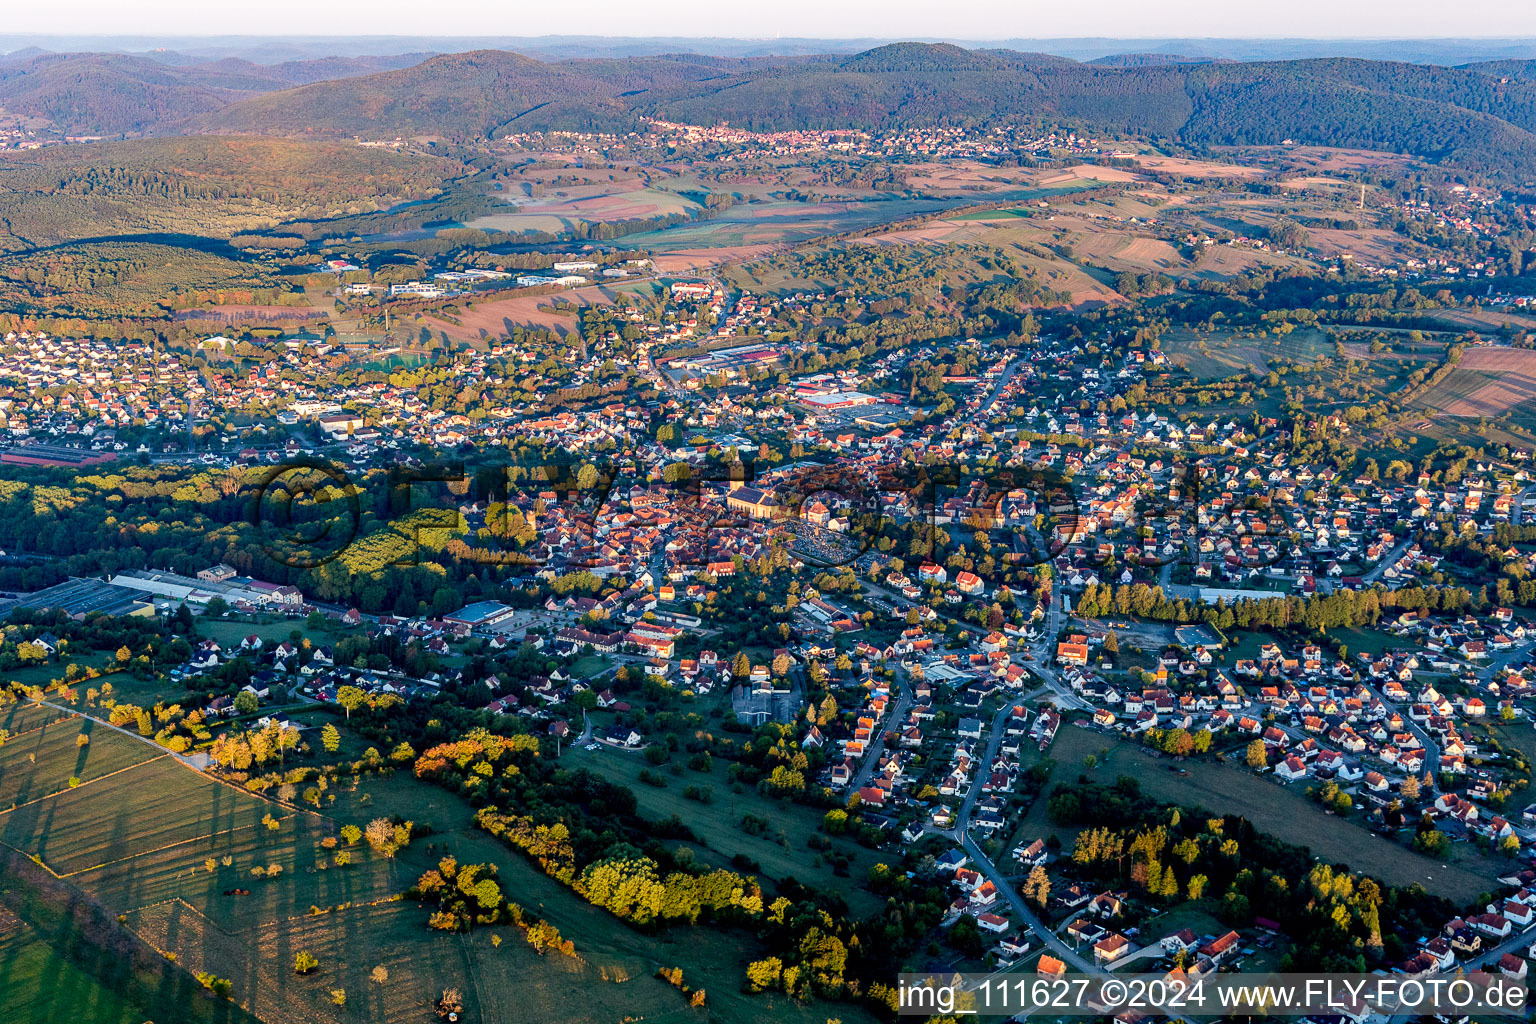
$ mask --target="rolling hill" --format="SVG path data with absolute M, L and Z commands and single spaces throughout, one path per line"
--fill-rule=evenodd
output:
M 0 111 L 48 120 L 66 135 L 114 136 L 164 131 L 198 115 L 214 111 L 239 100 L 324 79 L 368 75 L 418 61 L 421 55 L 389 57 L 327 58 L 263 65 L 236 59 L 191 63 L 162 61 L 145 56 L 114 53 L 43 53 L 31 51 L 0 58 Z
M 864 128 L 976 123 L 1007 117 L 1068 123 L 1088 132 L 1130 133 L 1197 146 L 1294 142 L 1407 153 L 1481 172 L 1501 172 L 1522 179 L 1536 175 L 1536 82 L 1521 62 L 1495 62 L 1461 68 L 1344 58 L 1241 63 L 1140 60 L 1085 64 L 1047 54 L 967 49 L 947 44 L 894 43 L 855 54 L 757 58 L 676 55 L 549 61 L 494 49 L 447 54 L 367 75 L 371 57 L 262 66 L 235 60 L 172 66 L 124 55 L 38 55 L 0 63 L 0 105 L 12 112 L 37 112 L 80 133 L 237 134 L 325 138 L 407 136 L 479 138 L 529 130 L 631 130 L 646 116 L 706 125 L 722 121 L 758 130 Z M 311 81 L 324 74 L 356 75 Z

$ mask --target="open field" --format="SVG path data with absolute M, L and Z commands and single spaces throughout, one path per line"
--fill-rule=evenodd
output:
M 74 777 L 86 783 L 121 770 L 153 760 L 160 755 L 149 745 L 136 742 L 88 719 L 59 717 L 48 724 L 33 728 L 9 739 L 0 749 L 0 808 L 12 808 L 67 790 L 69 778 Z M 85 746 L 78 746 L 77 741 L 82 734 L 91 741 Z
M 1170 361 L 1200 380 L 1222 379 L 1239 373 L 1267 373 L 1271 359 L 1306 364 L 1333 352 L 1332 344 L 1322 331 L 1312 328 L 1299 329 L 1286 336 L 1259 338 L 1238 338 L 1223 330 L 1202 335 L 1190 328 L 1173 328 L 1162 339 L 1162 350 Z
M 1283 786 L 1231 765 L 1186 761 L 1189 773 L 1184 777 L 1168 770 L 1173 760 L 1155 757 L 1142 747 L 1099 732 L 1073 726 L 1063 728 L 1046 755 L 1058 761 L 1057 775 L 1069 779 L 1084 771 L 1101 783 L 1123 776 L 1135 777 L 1145 794 L 1165 802 L 1203 807 L 1211 811 L 1244 816 L 1260 830 L 1306 848 L 1331 863 L 1347 865 L 1394 885 L 1423 884 L 1427 889 L 1466 904 L 1488 889 L 1489 879 L 1508 863 L 1459 845 L 1453 863 L 1438 862 L 1346 820 L 1328 814 L 1304 795 L 1304 786 Z M 1032 806 L 1026 825 L 1049 826 L 1043 799 Z M 1093 770 L 1083 769 L 1082 759 L 1092 753 L 1100 759 Z M 1056 830 L 1069 850 L 1071 830 Z
M 726 867 L 734 854 L 742 853 L 761 864 L 764 876 L 778 881 L 790 877 L 807 884 L 845 890 L 851 906 L 859 916 L 876 910 L 880 901 L 836 874 L 805 843 L 818 829 L 821 817 L 810 808 L 768 799 L 750 789 L 734 794 L 723 763 L 717 763 L 709 774 L 688 770 L 673 776 L 666 767 L 658 770 L 668 784 L 661 789 L 638 780 L 639 773 L 650 766 L 639 753 L 602 748 L 597 753 L 574 748 L 562 754 L 562 764 L 588 768 L 630 788 L 637 796 L 641 814 L 654 820 L 678 815 Z M 853 857 L 849 872 L 853 880 L 863 879 L 880 856 L 850 841 L 837 841 L 836 849 Z M 759 837 L 747 834 L 740 824 L 747 813 L 771 821 L 768 831 Z M 713 802 L 706 804 L 683 797 L 683 788 L 692 785 L 710 788 Z
M 694 222 L 665 229 L 626 236 L 626 243 L 650 248 L 660 253 L 680 249 L 719 248 L 794 243 L 825 235 L 868 229 L 881 224 L 920 214 L 935 213 L 961 204 L 961 200 L 892 200 L 808 203 L 777 201 L 737 205 L 711 220 Z
M 0 841 L 37 857 L 58 874 L 68 875 L 174 844 L 186 844 L 201 859 L 218 851 L 218 835 L 234 830 L 260 827 L 260 818 L 270 810 L 285 814 L 280 808 L 199 775 L 167 755 L 0 814 Z M 101 735 L 91 745 L 129 744 L 150 751 L 148 746 L 115 734 L 112 741 Z
M 1038 173 L 1030 169 L 998 167 L 967 160 L 948 161 L 914 165 L 903 168 L 908 188 L 929 193 L 987 193 L 1032 185 Z
M 1194 159 L 1151 155 L 1138 155 L 1133 158 L 1139 167 L 1151 171 L 1188 177 L 1247 178 L 1262 176 L 1264 169 L 1255 166 L 1219 163 Z
M 745 262 L 778 252 L 784 251 L 787 246 L 779 244 L 759 244 L 713 248 L 679 249 L 657 254 L 654 260 L 656 271 L 665 274 L 681 274 L 732 263 Z
M 541 295 L 522 295 L 479 302 L 455 317 L 461 322 L 457 325 L 430 315 L 424 321 L 436 329 L 465 340 L 499 336 L 507 332 L 514 326 L 531 327 L 553 331 L 562 335 L 572 333 L 576 327 L 575 317 L 552 307 L 556 301 L 582 306 L 616 302 L 626 293 L 644 295 L 654 290 L 655 285 L 645 282 L 629 285 L 588 285 L 553 294 Z
M 19 702 L 0 709 L 0 729 L 6 730 L 13 742 L 23 734 L 40 728 L 49 723 L 65 717 L 67 713 L 50 707 L 23 702 Z M 3 763 L 3 748 L 0 748 L 0 763 Z
M 1526 410 L 1536 395 L 1536 351 L 1499 347 L 1475 347 L 1467 350 L 1458 365 L 1446 378 L 1415 401 L 1417 407 L 1438 410 L 1445 415 L 1459 417 L 1493 417 L 1514 409 Z
M 89 1021 L 95 1024 L 140 1024 L 145 1018 L 143 1009 L 63 957 L 32 928 L 7 911 L 0 909 L 0 983 L 5 991 L 1 999 L 7 1024 L 53 1024 L 60 1021 Z
M 362 1018 L 387 1024 L 416 1024 L 430 1016 L 430 1001 L 447 986 L 464 992 L 467 1021 L 488 1024 L 530 1019 L 603 1024 L 629 1016 L 653 1019 L 690 1013 L 678 991 L 654 976 L 658 967 L 682 966 L 689 984 L 709 991 L 708 1020 L 821 1024 L 830 1015 L 865 1024 L 871 1019 L 858 1007 L 798 1004 L 740 993 L 743 968 L 762 951 L 748 932 L 713 932 L 703 945 L 686 926 L 654 934 L 633 931 L 544 874 L 533 863 L 470 823 L 474 810 L 455 795 L 404 773 L 366 778 L 358 789 L 332 789 L 321 813 L 294 811 L 203 777 L 165 756 L 0 815 L 0 837 L 64 875 L 102 905 L 104 915 L 125 914 L 127 926 L 186 970 L 207 970 L 234 983 L 234 997 L 268 1024 L 337 1024 Z M 456 937 L 426 929 L 427 910 L 395 897 L 446 853 L 465 863 L 494 862 L 508 896 L 553 923 L 577 945 L 578 959 L 536 955 L 509 926 Z M 136 1024 L 152 1014 L 86 978 L 71 979 L 48 947 L 0 918 L 0 976 L 17 979 L 0 997 L 6 1021 L 98 1020 Z M 417 823 L 418 839 L 390 861 L 358 845 L 351 866 L 337 868 L 320 842 L 344 824 L 397 814 Z M 785 851 L 776 841 L 737 834 L 740 849 L 763 861 L 768 873 L 826 883 L 809 850 Z M 749 792 L 735 813 L 750 809 L 773 815 L 774 827 L 802 839 L 819 819 L 812 810 L 774 805 Z M 151 747 L 115 733 L 95 738 L 87 751 L 105 767 L 124 751 L 155 755 Z M 647 814 L 670 814 L 684 779 L 675 792 L 634 785 Z M 26 736 L 71 753 L 76 722 L 66 720 Z M 307 977 L 293 974 L 293 956 L 302 948 L 319 958 L 322 967 Z M 729 809 L 732 798 L 723 771 L 715 782 L 718 809 Z M 849 844 L 857 879 L 875 856 Z M 206 1001 L 219 1020 L 244 1018 L 233 1005 Z M 24 743 L 0 751 L 32 767 Z M 375 966 L 385 966 L 390 980 L 381 986 L 368 978 Z M 707 841 L 724 843 L 733 832 L 721 816 L 718 834 Z M 698 856 L 723 863 L 729 857 L 701 845 Z M 152 1019 L 203 1021 L 162 1009 Z M 344 1010 L 330 1001 L 335 987 L 348 992 Z M 44 720 L 10 714 L 10 720 L 40 728 Z M 252 867 L 283 869 L 272 877 L 254 877 Z M 280 820 L 276 831 L 260 825 L 267 812 Z M 366 742 L 344 730 L 348 750 Z
M 1127 182 L 1140 180 L 1135 172 L 1126 169 L 1092 164 L 1080 164 L 1050 172 L 1038 180 L 1040 185 L 1049 185 L 1072 181 Z
M 547 198 L 512 200 L 505 208 L 466 222 L 466 227 L 515 233 L 526 231 L 558 232 L 572 229 L 578 224 L 611 223 L 652 218 L 672 214 L 685 214 L 700 210 L 699 205 L 673 192 L 657 189 L 639 189 L 631 191 L 603 192 L 595 194 L 558 195 Z M 592 191 L 579 189 L 572 192 Z
M 168 961 L 72 884 L 50 876 L 46 870 L 16 852 L 0 848 L 0 1018 L 11 1024 L 57 1024 L 62 1021 L 132 1024 L 153 1020 L 191 1024 L 255 1024 L 254 1018 L 230 1002 L 211 999 L 191 974 Z

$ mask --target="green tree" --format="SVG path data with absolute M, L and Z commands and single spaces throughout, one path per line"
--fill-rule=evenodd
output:
M 352 712 L 367 702 L 367 694 L 358 687 L 348 685 L 338 688 L 336 695 L 337 702 L 345 709 L 348 721 Z

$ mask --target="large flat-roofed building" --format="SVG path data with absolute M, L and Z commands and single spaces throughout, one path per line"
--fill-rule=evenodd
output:
M 840 392 L 817 393 L 801 396 L 798 400 L 801 404 L 816 410 L 831 411 L 860 407 L 878 404 L 880 400 L 876 396 L 857 391 L 838 391 Z
M 80 621 L 95 613 L 117 616 L 152 616 L 155 612 L 153 600 L 143 592 L 132 588 L 122 587 L 97 579 L 73 577 L 64 582 L 0 605 L 0 615 L 4 615 L 15 609 L 39 610 L 50 609 L 60 611 L 75 620 Z
M 132 570 L 114 576 L 111 581 L 113 585 L 192 605 L 205 606 L 216 596 L 231 604 L 242 602 L 255 606 L 278 608 L 298 607 L 304 603 L 302 593 L 295 587 L 240 577 L 217 581 L 188 577 L 174 573 L 149 570 Z
M 472 629 L 489 627 L 505 620 L 515 614 L 515 609 L 497 601 L 483 601 L 470 604 L 444 617 L 444 621 L 463 625 Z

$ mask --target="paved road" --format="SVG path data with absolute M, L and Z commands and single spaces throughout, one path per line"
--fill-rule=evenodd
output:
M 956 827 L 944 834 L 958 840 L 979 871 L 993 882 L 1017 919 L 1060 959 L 1080 971 L 1091 974 L 1102 973 L 1098 967 L 1080 955 L 1050 929 L 1028 905 L 1003 873 L 994 865 L 967 831 L 983 783 L 990 773 L 990 764 L 997 755 L 1012 706 L 1011 702 L 1002 707 L 994 716 L 984 756 L 958 813 Z
M 1380 559 L 1373 568 L 1365 573 L 1362 577 L 1364 584 L 1370 584 L 1377 582 L 1386 569 L 1392 566 L 1397 562 L 1413 543 L 1413 539 L 1409 538 L 1399 543 Z
M 1004 387 L 1008 384 L 1015 375 L 1021 361 L 1016 359 L 1009 361 L 1003 372 L 995 381 L 991 394 L 978 408 L 976 414 L 978 418 L 987 414 L 1002 395 Z
M 891 729 L 900 728 L 912 703 L 911 688 L 907 685 L 905 670 L 898 667 L 895 671 L 896 696 L 884 719 L 877 724 L 876 731 L 866 752 L 862 763 L 850 783 L 849 790 L 855 792 L 867 785 L 884 752 L 887 727 Z
M 1518 525 L 1523 522 L 1525 502 L 1528 496 L 1536 491 L 1536 485 L 1531 485 L 1516 493 L 1511 505 L 1510 518 L 1511 524 Z

